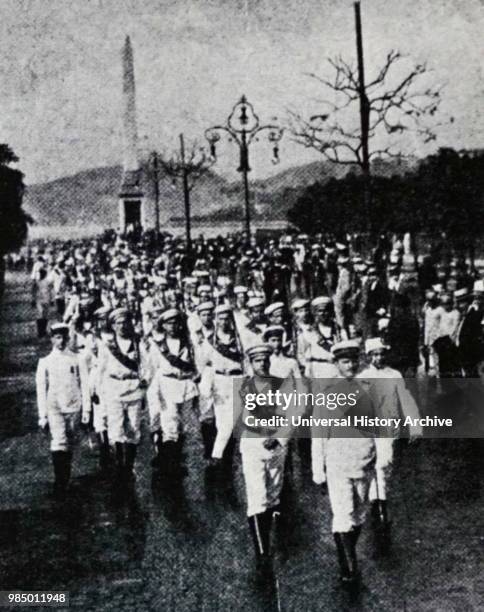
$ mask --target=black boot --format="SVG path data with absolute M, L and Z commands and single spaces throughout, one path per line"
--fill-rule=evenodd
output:
M 378 522 L 375 528 L 375 534 L 376 554 L 381 556 L 388 554 L 391 542 L 390 537 L 391 522 L 388 517 L 387 504 L 386 500 L 377 500 L 376 503 L 378 514 Z
M 370 505 L 370 522 L 373 529 L 377 529 L 379 525 L 380 521 L 379 508 L 379 501 L 380 500 L 376 499 L 375 500 L 371 500 Z
M 223 453 L 222 462 L 222 477 L 225 479 L 230 479 L 232 476 L 233 460 L 235 448 L 235 438 L 231 437 Z
M 116 473 L 116 478 L 118 479 L 122 478 L 124 472 L 125 462 L 125 453 L 124 444 L 120 442 L 115 442 L 115 451 Z
M 152 434 L 152 438 L 154 450 L 154 456 L 151 462 L 151 466 L 155 469 L 161 469 L 162 465 L 162 458 L 163 446 L 162 433 L 161 429 L 160 429 L 153 433 Z
M 204 457 L 206 460 L 210 460 L 212 453 L 217 431 L 213 420 L 200 422 L 202 440 L 204 448 Z
M 100 454 L 99 457 L 99 463 L 100 469 L 104 474 L 108 471 L 111 465 L 111 453 L 109 441 L 107 432 L 105 431 L 99 434 L 98 434 Z
M 69 453 L 62 451 L 52 451 L 52 460 L 53 464 L 55 481 L 54 482 L 53 495 L 56 500 L 60 501 L 64 499 L 66 494 L 70 473 L 70 468 Z
M 67 490 L 71 477 L 72 461 L 72 455 L 73 457 L 72 451 L 69 451 L 65 453 L 65 457 L 64 459 L 65 463 L 64 468 L 64 475 L 65 489 Z
M 391 522 L 388 516 L 387 501 L 385 500 L 378 500 L 378 511 L 379 515 L 380 523 L 384 531 L 389 531 L 390 529 Z
M 164 476 L 170 478 L 175 477 L 178 469 L 178 443 L 172 440 L 167 440 L 169 441 L 163 442 L 162 449 L 162 462 L 161 471 Z
M 125 445 L 125 474 L 126 478 L 130 479 L 134 478 L 134 472 L 133 474 L 134 467 L 137 451 L 137 444 L 127 443 Z
M 356 548 L 355 531 L 349 532 L 333 533 L 336 546 L 338 559 L 340 567 L 340 578 L 343 584 L 348 585 L 356 585 L 358 578 L 358 572 L 356 556 Z

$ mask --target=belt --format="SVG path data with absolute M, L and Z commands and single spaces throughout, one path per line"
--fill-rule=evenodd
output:
M 314 357 L 310 357 L 309 360 L 310 362 L 327 363 L 333 363 L 328 359 L 318 358 Z
M 120 381 L 127 380 L 139 380 L 139 376 L 135 374 L 131 374 L 121 375 L 110 374 L 109 377 L 116 380 Z
M 242 375 L 243 371 L 239 368 L 236 368 L 232 369 L 215 370 L 216 375 L 229 376 L 235 376 Z
M 193 374 L 179 374 L 171 373 L 169 374 L 162 374 L 162 376 L 179 380 L 186 380 L 191 379 L 193 378 Z

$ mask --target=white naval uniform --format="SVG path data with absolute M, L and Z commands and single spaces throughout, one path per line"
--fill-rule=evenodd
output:
M 203 392 L 213 398 L 213 404 L 217 433 L 212 453 L 213 458 L 221 459 L 224 451 L 230 439 L 235 425 L 234 410 L 234 377 L 242 376 L 242 367 L 241 362 L 224 355 L 212 344 L 207 353 L 211 367 L 206 369 Z M 214 337 L 217 344 L 233 345 L 235 339 L 233 335 L 226 334 L 217 330 Z
M 80 352 L 80 358 L 85 361 L 89 376 L 89 389 L 91 398 L 96 394 L 99 400 L 97 404 L 92 403 L 93 417 L 92 424 L 95 432 L 99 434 L 107 431 L 108 426 L 106 402 L 104 397 L 102 388 L 98 388 L 99 380 L 99 352 L 107 349 L 106 343 L 111 335 L 101 333 L 101 337 L 98 337 L 93 334 L 89 334 L 87 342 Z
M 286 431 L 284 436 L 276 437 L 278 444 L 275 448 L 270 450 L 266 448 L 263 443 L 273 438 L 261 428 L 250 429 L 246 427 L 241 434 L 240 448 L 247 500 L 247 516 L 259 515 L 267 510 L 278 506 L 283 485 L 285 460 L 290 436 Z M 270 387 L 267 383 L 263 386 L 256 386 L 252 378 L 243 383 L 239 400 L 241 404 L 238 411 L 243 412 L 243 403 L 244 389 L 248 392 L 263 392 Z M 258 409 L 249 413 L 255 416 Z M 277 414 L 277 410 L 271 412 Z
M 211 361 L 211 357 L 212 347 L 210 343 L 213 338 L 214 329 L 210 330 L 202 326 L 194 332 L 192 343 L 194 347 L 196 366 L 201 378 L 199 384 L 199 422 L 212 422 L 214 418 L 214 402 L 211 390 L 213 375 L 213 369 Z
M 161 345 L 151 338 L 149 351 L 152 377 L 149 389 L 148 399 L 150 414 L 151 429 L 153 433 L 161 428 L 164 442 L 177 441 L 181 430 L 181 413 L 183 405 L 198 396 L 198 389 L 194 379 L 194 372 L 185 372 L 181 369 L 172 365 L 162 352 Z M 180 339 L 176 338 L 162 337 L 159 342 L 165 343 L 169 353 L 187 363 L 191 363 L 188 346 L 184 345 Z
M 375 441 L 373 437 L 338 437 L 339 427 L 328 429 L 328 434 L 324 447 L 328 491 L 333 515 L 332 532 L 349 532 L 354 527 L 362 525 L 366 516 L 369 487 L 374 474 L 374 465 L 376 457 Z M 346 393 L 356 392 L 361 401 L 361 388 L 365 381 L 348 380 L 338 377 L 333 384 L 326 387 L 325 393 L 339 392 L 338 383 L 344 382 L 344 388 Z M 317 408 L 315 405 L 314 410 L 315 416 L 319 416 Z
M 100 344 L 98 370 L 98 378 L 97 389 L 101 390 L 100 396 L 104 399 L 106 407 L 108 424 L 108 435 L 110 443 L 125 443 L 138 444 L 141 437 L 141 413 L 145 391 L 141 384 L 142 379 L 149 377 L 149 371 L 146 352 L 142 344 L 139 345 L 139 351 L 137 351 L 133 340 L 118 337 L 104 346 Z M 133 367 L 122 362 L 116 355 L 116 351 L 120 351 L 123 356 L 128 357 Z
M 39 360 L 36 375 L 36 383 L 39 423 L 42 424 L 47 419 L 51 437 L 51 452 L 66 451 L 71 449 L 76 440 L 81 413 L 86 415 L 90 410 L 90 403 L 88 383 L 88 374 L 84 363 L 79 357 L 68 350 L 60 351 L 54 348 L 49 355 Z
M 356 376 L 360 379 L 371 379 L 374 386 L 378 415 L 384 418 L 402 418 L 410 417 L 414 419 L 420 417 L 419 409 L 413 397 L 408 389 L 402 376 L 397 370 L 387 367 L 378 369 L 370 365 Z M 376 454 L 375 475 L 371 483 L 369 495 L 371 501 L 378 499 L 387 500 L 387 492 L 391 475 L 394 452 L 394 441 L 402 433 L 398 430 L 390 430 L 386 434 L 375 438 Z M 421 435 L 422 428 L 412 426 L 409 430 L 412 435 Z

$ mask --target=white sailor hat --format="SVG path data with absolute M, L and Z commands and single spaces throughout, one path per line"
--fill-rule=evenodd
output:
M 126 320 L 130 318 L 130 313 L 128 309 L 123 307 L 119 307 L 119 308 L 114 309 L 111 313 L 109 317 L 110 323 L 114 323 L 121 320 Z
M 346 250 L 348 248 L 346 244 L 338 242 L 336 242 L 336 248 L 341 251 Z
M 233 292 L 235 294 L 239 294 L 246 293 L 248 292 L 248 288 L 246 286 L 238 285 L 234 287 Z
M 432 290 L 436 293 L 441 293 L 443 290 L 443 285 L 440 283 L 436 284 L 435 283 L 432 287 Z
M 387 329 L 390 321 L 390 318 L 388 317 L 382 317 L 378 320 L 377 325 L 378 331 L 383 331 Z
M 327 296 L 318 296 L 311 301 L 311 307 L 315 308 L 319 306 L 325 306 L 332 303 L 332 301 L 331 297 Z
M 349 258 L 348 256 L 344 256 L 340 255 L 337 259 L 337 264 L 343 265 L 349 262 Z
M 484 293 L 484 281 L 481 279 L 479 279 L 475 281 L 473 285 L 473 292 L 476 293 Z
M 375 338 L 370 338 L 366 340 L 365 345 L 365 350 L 366 354 L 370 353 L 377 350 L 387 350 L 390 348 L 385 344 L 380 337 L 373 337 Z
M 259 290 L 249 290 L 247 293 L 248 297 L 251 298 L 263 298 L 265 302 L 265 295 L 263 291 Z
M 158 320 L 159 323 L 165 323 L 176 318 L 180 316 L 181 312 L 177 309 L 175 308 L 171 308 L 166 310 L 165 310 L 160 316 Z
M 279 325 L 271 325 L 273 326 L 269 326 L 264 330 L 263 335 L 264 342 L 265 341 L 267 341 L 269 337 L 277 335 L 278 336 L 283 336 L 285 331 L 283 326 Z
M 215 306 L 213 302 L 211 301 L 207 301 L 200 303 L 196 308 L 197 313 L 200 313 L 204 311 L 214 310 Z
M 215 313 L 217 316 L 222 314 L 231 313 L 232 313 L 232 307 L 228 304 L 219 304 L 215 309 Z
M 469 296 L 469 292 L 467 288 L 464 287 L 455 291 L 454 292 L 454 298 L 458 301 L 466 298 Z
M 196 278 L 193 276 L 188 276 L 190 277 L 185 277 L 182 282 L 186 285 L 196 285 L 198 282 L 197 278 Z
M 94 311 L 94 316 L 97 318 L 106 318 L 108 317 L 111 310 L 111 308 L 107 306 L 103 306 Z
M 199 285 L 197 291 L 198 294 L 202 292 L 206 292 L 211 293 L 212 289 L 210 285 L 206 284 L 202 284 L 204 285 Z
M 268 316 L 279 310 L 281 310 L 285 307 L 283 302 L 274 302 L 266 307 L 264 311 L 264 315 Z
M 251 309 L 255 308 L 266 305 L 265 304 L 265 299 L 261 297 L 252 297 L 248 300 L 247 304 L 247 308 Z
M 333 345 L 331 349 L 331 353 L 336 359 L 348 356 L 353 356 L 357 355 L 360 351 L 360 343 L 356 340 L 344 340 Z
M 272 349 L 269 345 L 265 344 L 259 344 L 251 347 L 247 350 L 247 357 L 251 360 L 258 356 L 263 355 L 269 355 L 273 353 Z
M 301 298 L 297 298 L 292 301 L 291 305 L 291 309 L 295 311 L 306 307 L 310 304 L 308 299 Z
M 51 335 L 60 334 L 68 335 L 69 333 L 69 327 L 66 323 L 59 322 L 51 324 L 50 329 L 50 333 Z
M 203 277 L 209 277 L 210 275 L 209 271 L 207 270 L 195 270 L 192 272 L 192 276 L 197 279 L 201 279 Z

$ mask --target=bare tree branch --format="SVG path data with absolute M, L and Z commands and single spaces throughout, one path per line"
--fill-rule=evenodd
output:
M 387 138 L 393 138 L 409 131 L 416 133 L 426 144 L 436 139 L 434 129 L 439 125 L 434 121 L 441 103 L 441 88 L 433 86 L 422 86 L 422 77 L 430 72 L 425 63 L 414 64 L 403 77 L 393 78 L 397 74 L 402 74 L 394 70 L 397 64 L 406 58 L 397 50 L 390 50 L 387 54 L 384 62 L 374 78 L 365 87 L 366 106 L 369 126 L 368 135 L 370 141 L 379 134 Z M 357 164 L 362 167 L 361 149 L 362 145 L 360 128 L 356 129 L 348 127 L 348 117 L 358 118 L 360 98 L 358 75 L 356 67 L 339 57 L 327 59 L 333 73 L 331 77 L 319 76 L 313 73 L 308 75 L 315 80 L 328 92 L 334 94 L 334 101 L 330 101 L 326 95 L 317 101 L 325 110 L 306 119 L 296 112 L 289 111 L 290 130 L 296 142 L 307 148 L 312 148 L 322 153 L 325 158 L 334 163 Z M 395 144 L 391 143 L 370 153 L 370 158 L 383 157 L 395 157 L 401 154 L 395 152 Z

